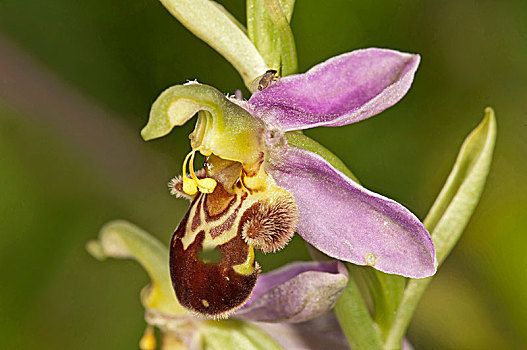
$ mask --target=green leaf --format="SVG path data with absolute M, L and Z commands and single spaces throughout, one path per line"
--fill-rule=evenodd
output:
M 242 24 L 229 12 L 220 4 L 214 1 L 210 1 L 211 4 L 215 6 L 222 12 L 242 31 L 246 34 L 247 34 L 247 30 L 244 26 L 243 24 Z
M 463 144 L 454 166 L 444 186 L 424 221 L 424 225 L 430 232 L 435 245 L 439 264 L 441 264 L 456 244 L 476 207 L 484 187 L 491 163 L 496 137 L 496 123 L 494 112 L 491 108 L 486 108 L 484 118 L 480 125 L 472 131 Z M 421 297 L 432 278 L 412 279 L 407 285 L 393 325 L 385 343 L 385 349 L 399 348 L 404 335 Z
M 268 69 L 265 62 L 258 50 L 247 36 L 243 27 L 240 23 L 221 6 L 213 1 L 205 0 L 159 0 L 173 16 L 195 35 L 204 41 L 217 51 L 228 60 L 241 75 L 246 86 L 250 88 L 251 82 Z
M 496 123 L 494 112 L 491 108 L 487 108 L 485 117 L 481 124 L 469 135 L 462 146 L 455 164 L 444 186 L 424 221 L 425 226 L 431 231 L 435 246 L 439 265 L 446 258 L 460 237 L 470 218 L 479 200 L 485 184 L 492 158 L 496 135 Z
M 171 283 L 168 264 L 168 249 L 152 236 L 138 227 L 126 221 L 119 220 L 108 223 L 101 229 L 98 240 L 88 242 L 86 248 L 94 257 L 100 260 L 104 260 L 108 257 L 119 258 L 128 258 L 136 260 L 141 264 L 148 274 L 152 282 L 151 286 L 142 294 L 142 301 L 145 307 L 156 309 L 165 313 L 175 315 L 189 313 L 177 302 Z
M 247 350 L 259 350 L 263 349 L 270 350 L 281 350 L 282 348 L 268 335 L 258 328 L 247 323 L 238 320 L 230 319 L 229 320 L 213 321 L 205 321 L 200 327 L 200 331 L 202 342 L 202 350 L 209 350 L 240 349 Z
M 286 18 L 289 23 L 291 22 L 293 12 L 295 3 L 295 0 L 281 0 L 282 8 L 282 10 Z

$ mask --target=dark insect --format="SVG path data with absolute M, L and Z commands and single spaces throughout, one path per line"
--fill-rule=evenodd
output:
M 279 78 L 277 75 L 277 70 L 269 69 L 271 70 L 268 70 L 262 75 L 254 80 L 251 87 L 253 91 L 257 91 L 255 90 L 261 91 L 269 87 L 270 87 L 273 82 L 278 80 Z

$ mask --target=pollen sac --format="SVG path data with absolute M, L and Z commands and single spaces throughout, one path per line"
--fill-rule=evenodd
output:
M 168 187 L 171 195 L 173 195 L 177 198 L 184 198 L 190 200 L 191 200 L 195 197 L 194 195 L 190 195 L 183 190 L 183 176 L 179 175 L 170 180 L 169 184 L 168 182 Z M 207 175 L 204 169 L 201 169 L 195 172 L 198 179 L 202 179 L 206 178 Z
M 289 193 L 284 191 L 271 200 L 263 200 L 255 203 L 245 211 L 241 221 L 243 222 L 242 231 L 242 236 L 246 243 L 251 245 L 265 253 L 275 252 L 286 246 L 293 236 L 297 225 L 298 217 L 298 210 L 295 201 Z

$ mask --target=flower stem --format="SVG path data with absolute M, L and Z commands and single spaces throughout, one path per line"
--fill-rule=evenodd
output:
M 432 280 L 432 277 L 421 279 L 411 279 L 406 288 L 402 300 L 391 328 L 384 345 L 384 349 L 392 349 L 400 347 L 401 341 L 416 309 L 424 292 L 429 284 Z
M 334 309 L 337 317 L 344 333 L 352 349 L 382 349 L 382 345 L 381 334 L 379 329 L 372 319 L 358 287 L 352 276 L 350 270 L 350 278 L 347 286 L 343 293 L 339 298 Z M 348 271 L 350 269 L 347 263 Z
M 259 0 L 247 0 L 246 5 L 247 3 L 247 30 L 248 36 L 254 44 L 264 59 L 268 67 L 280 71 L 281 60 L 279 46 L 279 40 L 277 30 L 271 19 L 263 2 Z
M 278 32 L 281 60 L 281 75 L 284 76 L 292 74 L 297 72 L 297 59 L 296 48 L 293 34 L 287 17 L 283 10 L 281 0 L 265 0 L 265 6 L 270 18 Z
M 361 267 L 356 269 L 364 278 L 367 284 L 373 303 L 375 312 L 373 318 L 375 322 L 379 327 L 384 337 L 388 334 L 393 325 L 394 319 L 398 308 L 402 299 L 406 284 L 407 279 L 401 276 L 391 274 L 387 274 L 369 267 Z

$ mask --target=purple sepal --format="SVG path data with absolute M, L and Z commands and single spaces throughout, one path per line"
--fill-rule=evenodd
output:
M 265 331 L 275 339 L 283 349 L 310 350 L 330 349 L 335 350 L 350 350 L 349 345 L 333 312 L 328 312 L 323 315 L 312 320 L 300 323 L 273 323 L 251 322 Z
M 251 298 L 243 308 L 235 314 L 235 317 L 248 320 L 263 322 L 279 322 L 294 323 L 306 321 L 322 315 L 332 308 L 348 282 L 348 271 L 340 261 L 325 261 L 323 262 L 295 262 L 268 273 L 262 274 L 258 279 Z
M 319 250 L 331 257 L 361 265 L 369 265 L 381 271 L 413 278 L 421 278 L 434 275 L 437 263 L 434 246 L 428 232 L 419 220 L 407 209 L 399 203 L 368 190 L 355 182 L 338 170 L 317 154 L 300 148 L 289 147 L 285 155 L 273 158 L 267 169 L 279 185 L 289 190 L 293 195 L 299 210 L 299 222 L 297 232 L 309 243 Z
M 392 106 L 404 96 L 410 87 L 419 64 L 420 56 L 387 49 L 370 48 L 350 52 L 329 59 L 315 66 L 305 73 L 285 77 L 270 87 L 254 94 L 249 101 L 253 107 L 255 116 L 270 125 L 280 126 L 284 131 L 304 129 L 322 126 L 341 126 L 357 122 L 373 116 Z

